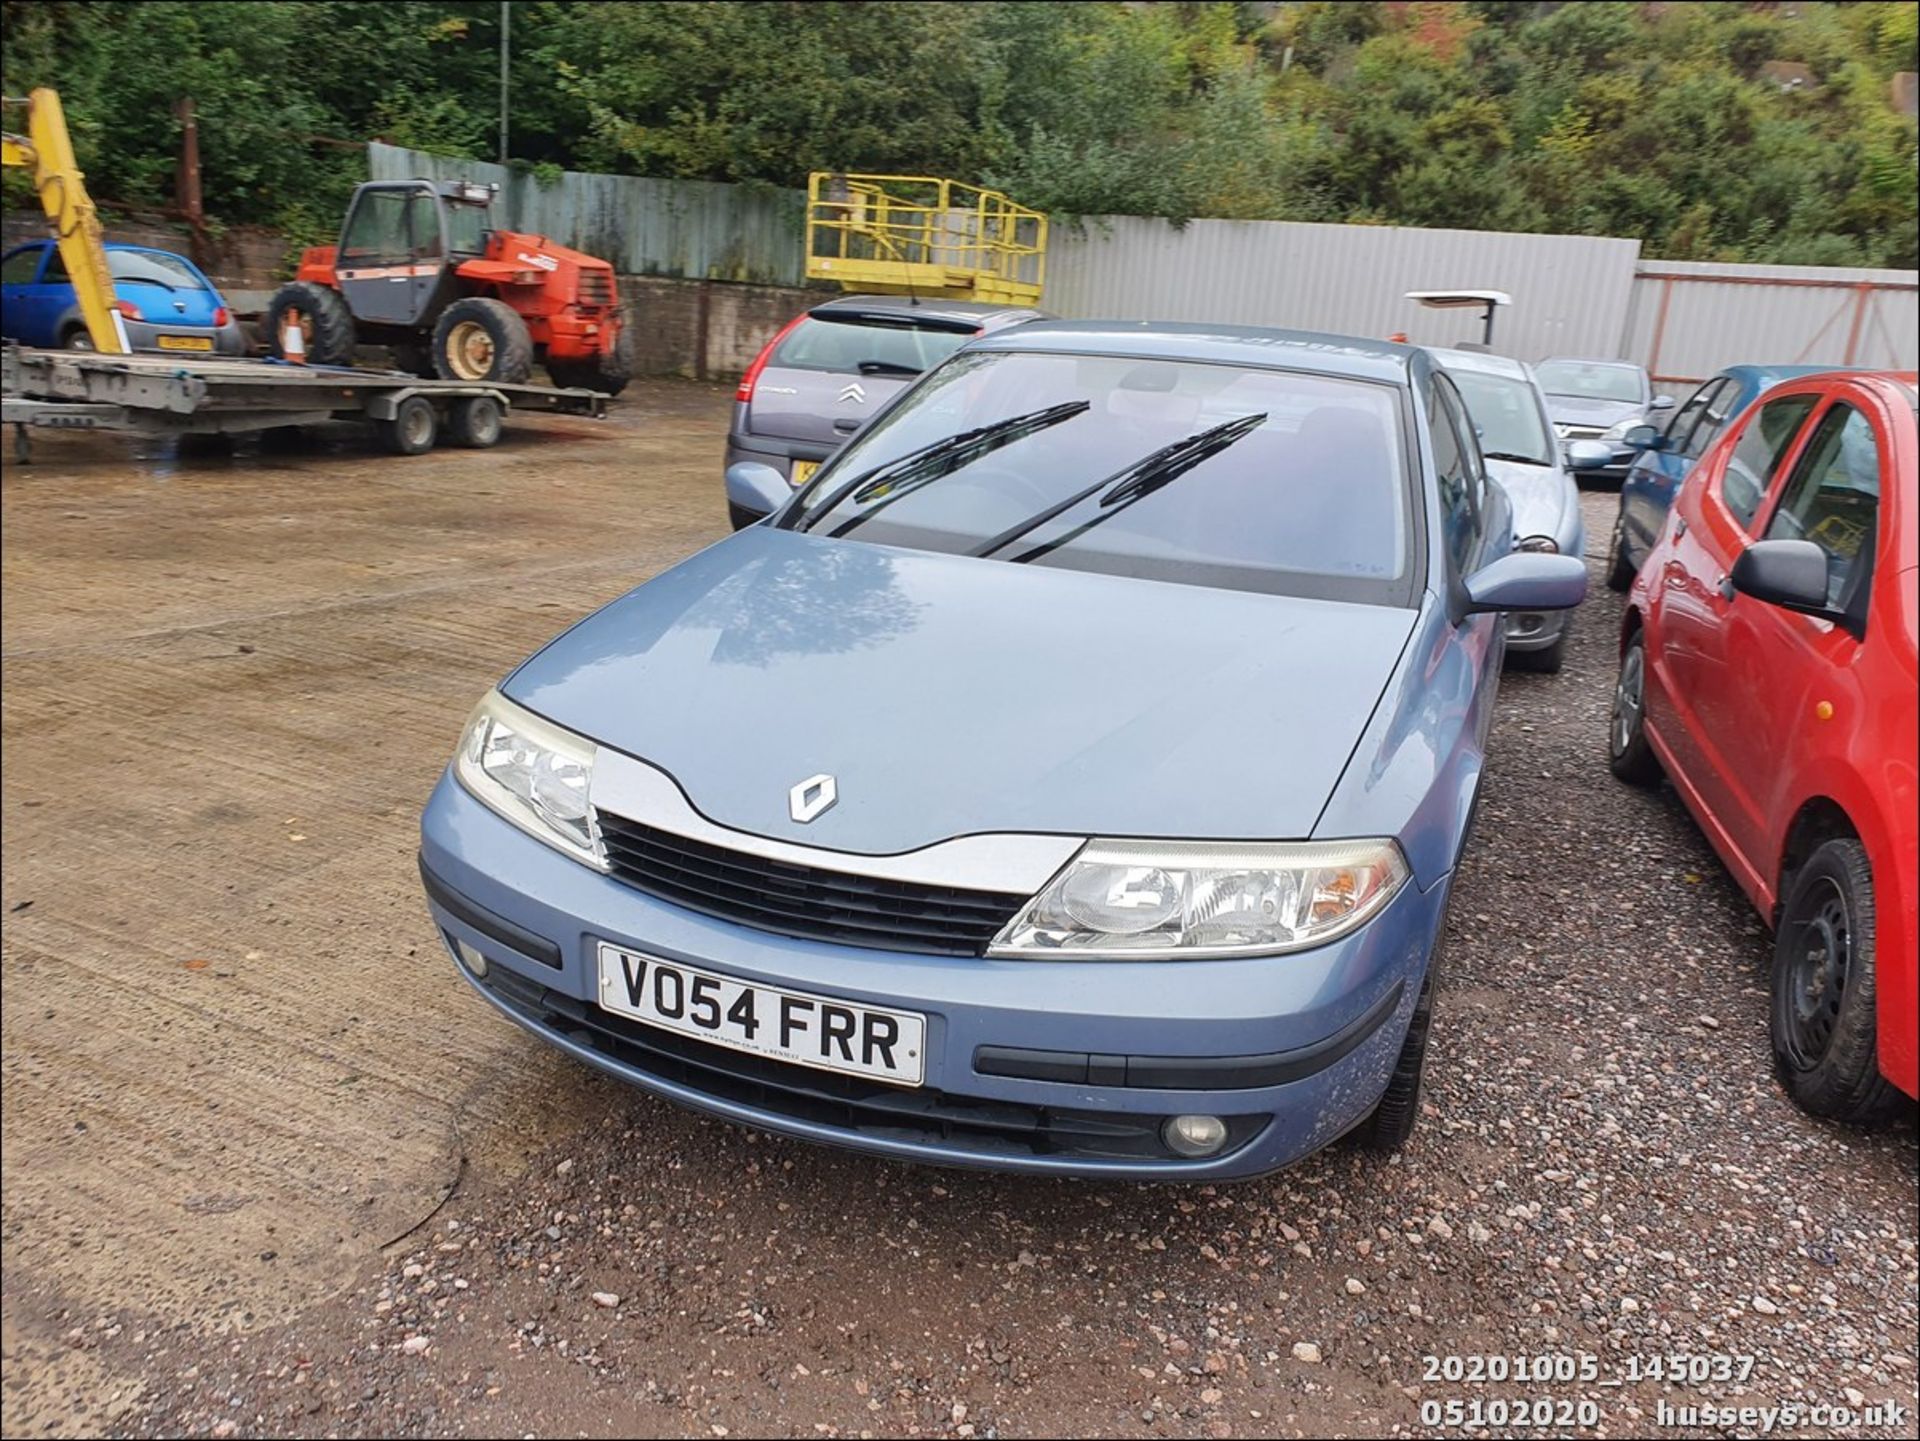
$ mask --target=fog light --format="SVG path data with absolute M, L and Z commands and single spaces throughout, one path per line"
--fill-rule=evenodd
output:
M 458 955 L 462 962 L 471 973 L 479 978 L 483 978 L 488 974 L 489 964 L 485 956 L 465 941 L 456 941 Z
M 1220 1118 L 1207 1115 L 1181 1115 L 1170 1118 L 1163 1126 L 1162 1137 L 1167 1147 L 1179 1155 L 1190 1157 L 1202 1157 L 1214 1154 L 1223 1146 L 1227 1138 L 1227 1126 Z

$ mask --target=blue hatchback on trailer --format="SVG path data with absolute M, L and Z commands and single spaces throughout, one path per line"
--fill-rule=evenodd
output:
M 904 391 L 798 492 L 774 469 L 742 462 L 727 477 L 734 503 L 770 515 L 623 596 L 551 642 L 480 701 L 423 816 L 420 864 L 432 915 L 465 981 L 507 1017 L 572 1056 L 690 1107 L 784 1134 L 909 1159 L 1027 1171 L 1196 1180 L 1254 1176 L 1355 1132 L 1384 1150 L 1404 1141 L 1417 1114 L 1442 920 L 1478 794 L 1504 642 L 1502 612 L 1572 607 L 1587 585 L 1578 557 L 1513 551 L 1511 513 L 1453 383 L 1424 350 L 1337 336 L 1242 328 L 1035 323 L 977 338 Z
M 187 257 L 149 247 L 110 242 L 104 248 L 118 306 L 131 348 L 187 354 L 245 355 L 247 348 L 245 333 L 214 284 Z M 49 239 L 19 245 L 0 258 L 0 331 L 6 339 L 33 347 L 91 349 L 92 345 L 73 285 L 55 242 Z

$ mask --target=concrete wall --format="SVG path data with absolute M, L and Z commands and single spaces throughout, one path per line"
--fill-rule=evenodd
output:
M 771 337 L 794 316 L 830 293 L 796 287 L 766 286 L 621 275 L 619 284 L 635 326 L 637 373 L 671 374 L 694 378 L 733 378 L 743 373 Z

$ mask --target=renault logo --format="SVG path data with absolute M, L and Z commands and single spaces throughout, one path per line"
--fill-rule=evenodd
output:
M 821 773 L 805 780 L 794 786 L 789 793 L 790 814 L 795 822 L 805 823 L 810 822 L 832 807 L 837 802 L 837 789 L 835 779 L 831 774 Z
M 856 381 L 846 386 L 839 394 L 839 400 L 843 403 L 863 404 L 866 398 L 866 394 L 862 386 Z

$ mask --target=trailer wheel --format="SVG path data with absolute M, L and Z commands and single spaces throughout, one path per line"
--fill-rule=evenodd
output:
M 530 376 L 533 363 L 533 343 L 525 320 L 505 302 L 488 298 L 470 297 L 449 304 L 434 327 L 432 346 L 434 367 L 440 378 L 470 382 L 524 383 Z
M 449 437 L 457 444 L 469 448 L 487 448 L 496 444 L 501 437 L 504 426 L 504 416 L 500 404 L 490 396 L 476 396 L 455 401 L 450 407 L 448 419 Z
M 312 364 L 350 366 L 357 341 L 353 318 L 343 297 L 336 291 L 314 282 L 295 281 L 282 286 L 270 300 L 261 323 L 268 355 L 284 359 L 283 331 L 290 325 L 299 328 L 304 345 L 306 361 Z
M 425 453 L 433 448 L 438 433 L 438 419 L 431 401 L 424 396 L 414 395 L 400 403 L 393 418 L 384 423 L 383 429 L 386 445 L 395 454 L 409 456 Z

